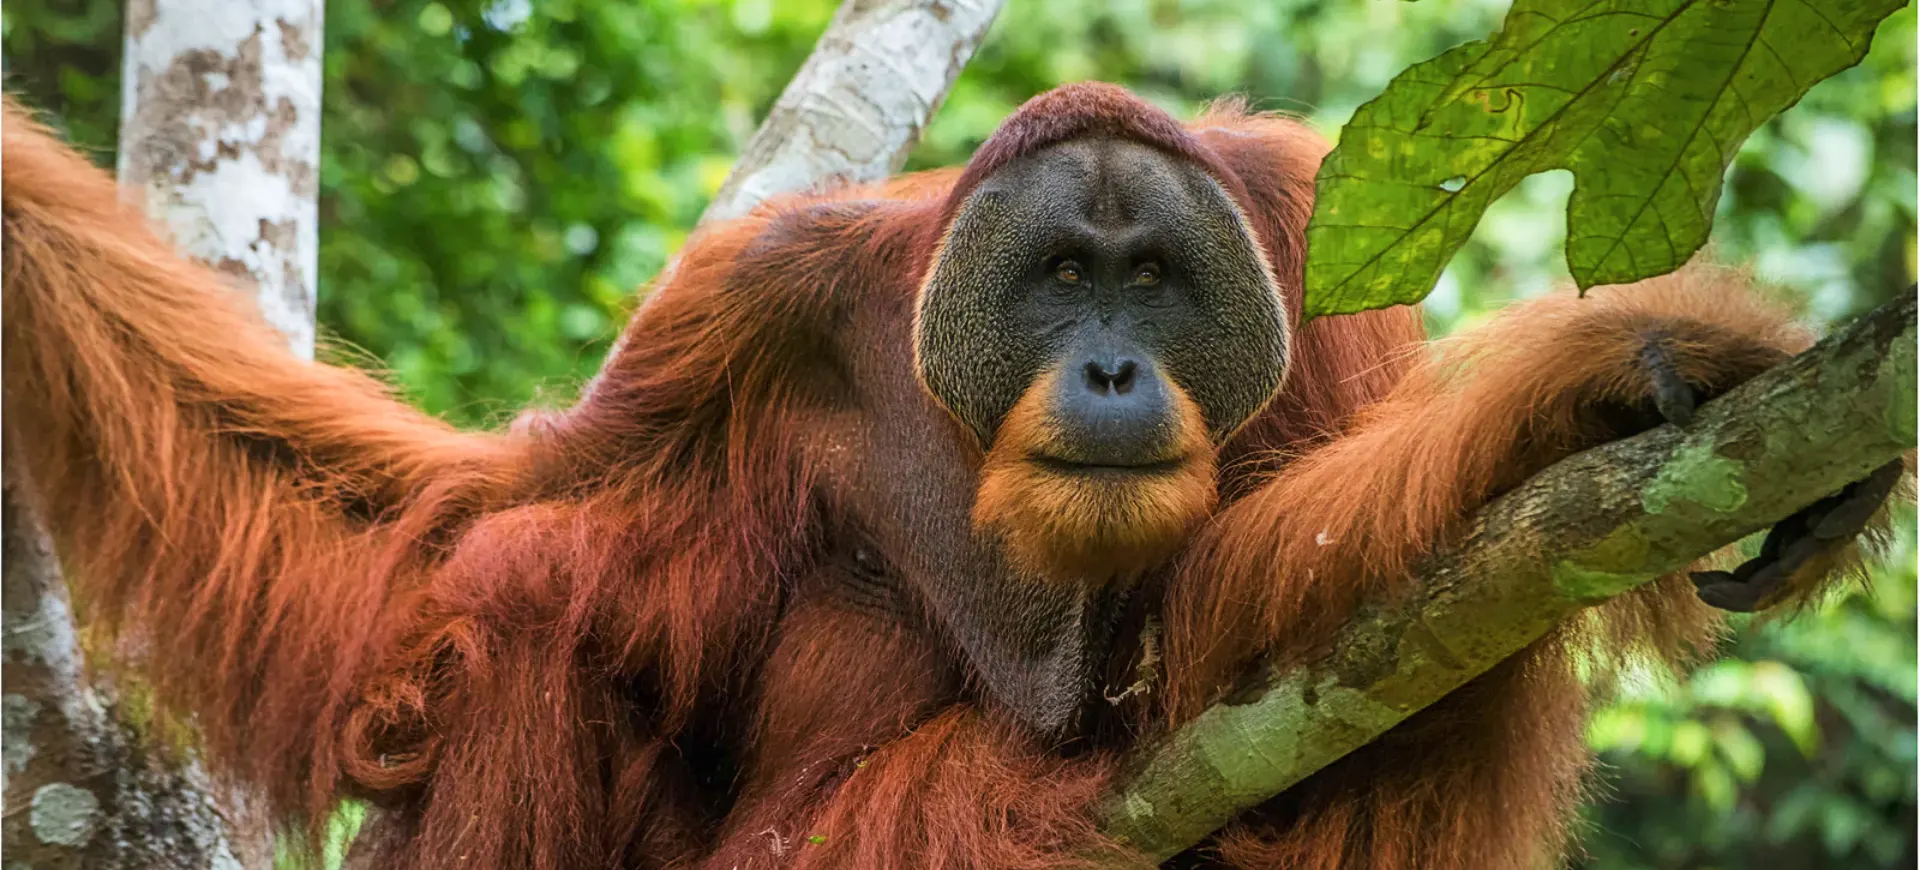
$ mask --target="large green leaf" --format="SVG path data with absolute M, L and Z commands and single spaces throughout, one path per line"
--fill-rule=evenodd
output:
M 1815 83 L 1860 61 L 1879 22 L 1906 3 L 1902 0 L 1516 0 L 1500 32 L 1409 68 L 1355 114 L 1319 173 L 1317 209 L 1309 226 L 1306 307 L 1308 315 L 1346 313 L 1421 300 L 1490 204 L 1531 173 L 1565 168 L 1577 178 L 1568 211 L 1567 265 L 1581 287 L 1638 280 L 1677 269 L 1706 242 L 1725 169 L 1742 142 L 1765 120 L 1795 103 Z

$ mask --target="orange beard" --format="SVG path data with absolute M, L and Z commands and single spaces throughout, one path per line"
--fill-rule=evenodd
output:
M 1007 416 L 985 457 L 972 517 L 976 532 L 999 537 L 1013 566 L 1046 578 L 1094 583 L 1132 578 L 1168 560 L 1180 550 L 1193 530 L 1210 515 L 1217 501 L 1214 456 L 1198 406 L 1176 384 L 1168 383 L 1180 418 L 1176 446 L 1167 457 L 1179 463 L 1171 468 L 1140 472 L 1117 469 L 1068 470 L 1043 464 L 1037 458 L 1062 454 L 1049 448 L 1058 434 L 1047 414 L 1046 400 L 1058 371 L 1040 376 Z

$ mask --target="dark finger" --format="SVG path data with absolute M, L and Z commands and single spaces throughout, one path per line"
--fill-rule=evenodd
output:
M 1722 570 L 1692 571 L 1689 576 L 1696 588 L 1702 588 L 1709 585 L 1730 584 L 1738 584 L 1743 583 L 1734 574 Z
M 1763 566 L 1753 574 L 1746 584 L 1746 591 L 1750 598 L 1749 611 L 1761 609 L 1762 604 L 1772 599 L 1785 585 L 1792 572 L 1785 562 L 1775 562 Z M 1804 562 L 1805 558 L 1801 557 L 1800 562 Z
M 1687 426 L 1693 418 L 1697 405 L 1697 396 L 1694 389 L 1687 383 L 1669 357 L 1662 339 L 1656 338 L 1648 341 L 1642 352 L 1642 362 L 1648 373 L 1655 407 L 1666 420 L 1678 426 Z
M 1779 559 L 1772 564 L 1780 568 L 1780 579 L 1792 576 L 1811 559 L 1824 549 L 1824 543 L 1810 536 L 1795 539 L 1784 548 Z M 1756 572 L 1749 582 L 1758 582 L 1762 572 Z
M 1725 572 L 1697 572 L 1693 576 L 1699 598 L 1705 603 L 1720 610 L 1735 612 L 1752 612 L 1757 609 L 1758 597 L 1750 584 L 1739 582 L 1724 582 L 1712 577 L 1703 577 L 1703 575 L 1729 575 Z
M 1903 470 L 1900 462 L 1894 462 L 1881 467 L 1865 479 L 1850 485 L 1843 491 L 1839 503 L 1822 515 L 1812 528 L 1812 536 L 1824 540 L 1841 540 L 1854 537 L 1864 530 L 1896 486 Z
M 1760 553 L 1754 562 L 1771 562 L 1778 558 L 1782 548 L 1787 541 L 1798 536 L 1797 531 L 1786 528 L 1798 517 L 1795 515 L 1770 528 L 1764 538 Z M 1750 562 L 1740 567 L 1746 567 L 1754 563 Z
M 1768 536 L 1767 548 L 1773 551 L 1771 555 L 1747 561 L 1731 572 L 1723 571 L 1694 572 L 1691 577 L 1702 600 L 1712 606 L 1734 612 L 1753 612 L 1775 597 L 1795 573 L 1824 548 L 1822 542 L 1807 536 L 1794 537 L 1777 527 Z

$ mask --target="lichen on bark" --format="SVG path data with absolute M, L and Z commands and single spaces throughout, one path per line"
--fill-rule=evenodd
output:
M 1665 426 L 1564 460 L 1478 512 L 1463 543 L 1431 557 L 1421 569 L 1417 595 L 1366 607 L 1326 657 L 1289 671 L 1272 673 L 1250 700 L 1218 705 L 1163 739 L 1137 750 L 1102 811 L 1107 833 L 1151 858 L 1165 859 L 1199 842 L 1227 822 L 1372 739 L 1538 638 L 1563 618 L 1672 571 L 1777 521 L 1914 449 L 1915 301 L 1910 295 L 1856 321 L 1804 353 L 1702 407 L 1689 427 Z

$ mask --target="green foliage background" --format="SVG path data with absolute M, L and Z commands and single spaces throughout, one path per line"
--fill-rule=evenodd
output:
M 641 287 L 676 249 L 750 133 L 833 13 L 832 0 L 329 0 L 326 21 L 320 320 L 323 332 L 382 361 L 411 400 L 465 425 L 494 424 L 530 400 L 563 404 L 594 369 Z M 1583 868 L 1913 867 L 1915 853 L 1915 579 L 1910 546 L 1877 572 L 1873 595 L 1855 595 L 1806 619 L 1741 632 L 1730 658 L 1677 687 L 1644 682 L 1594 720 L 1591 737 L 1609 766 L 1606 790 L 1595 799 Z M 912 157 L 911 168 L 960 162 L 1015 105 L 1055 83 L 1091 78 L 1119 81 L 1181 114 L 1224 92 L 1246 93 L 1259 107 L 1302 113 L 1329 134 L 1404 67 L 1496 29 L 1507 5 L 1497 0 L 1261 0 L 1012 0 Z M 1915 278 L 1915 13 L 1908 7 L 1884 24 L 1865 63 L 1817 86 L 1796 108 L 1762 126 L 1734 161 L 1714 232 L 1715 252 L 1782 284 L 1815 322 L 1847 317 L 1902 291 Z M 0 10 L 7 86 L 53 112 L 68 135 L 110 165 L 119 101 L 120 0 L 11 0 Z M 1533 176 L 1497 203 L 1443 276 L 1424 309 L 1437 333 L 1469 326 L 1510 300 L 1564 287 L 1564 215 L 1571 179 L 1563 172 Z

